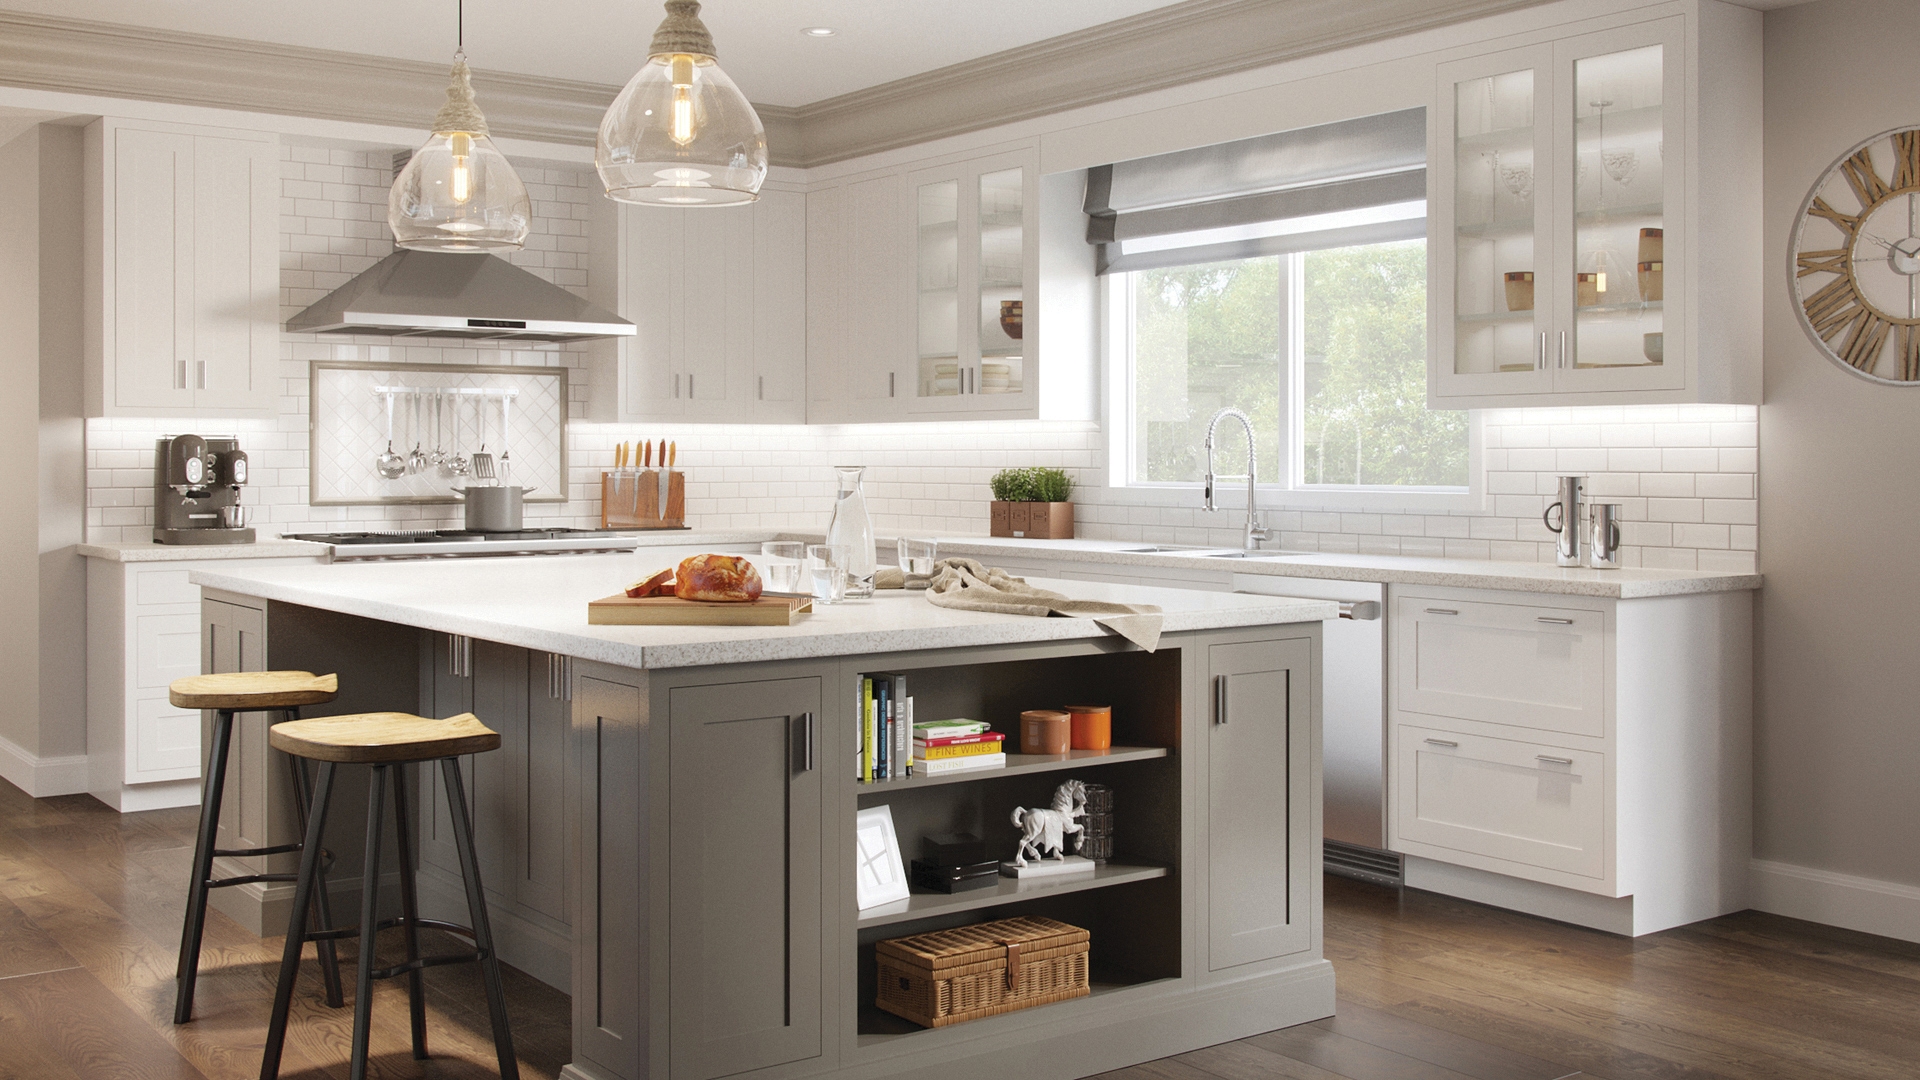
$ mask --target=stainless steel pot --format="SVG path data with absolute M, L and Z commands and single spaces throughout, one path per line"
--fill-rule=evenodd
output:
M 523 528 L 524 495 L 535 489 L 516 486 L 484 486 L 452 489 L 464 499 L 465 528 L 470 531 L 487 532 L 504 532 L 517 531 Z

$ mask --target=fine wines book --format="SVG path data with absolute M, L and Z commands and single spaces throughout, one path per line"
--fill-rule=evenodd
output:
M 1003 754 L 1002 745 L 996 742 L 986 742 L 945 746 L 923 747 L 916 746 L 914 752 L 916 761 L 931 761 L 999 754 Z
M 1006 738 L 1004 733 L 988 731 L 973 735 L 927 738 L 916 736 L 913 740 L 913 748 L 917 753 L 921 748 L 982 743 L 1000 743 Z
M 932 760 L 916 759 L 914 763 L 914 775 L 936 776 L 947 773 L 998 768 L 1004 768 L 1006 764 L 1005 753 L 993 753 L 964 757 Z

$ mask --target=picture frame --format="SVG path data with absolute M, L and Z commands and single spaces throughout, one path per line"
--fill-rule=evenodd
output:
M 858 908 L 863 910 L 907 899 L 910 890 L 889 806 L 883 805 L 861 810 L 857 814 L 855 837 L 856 900 Z

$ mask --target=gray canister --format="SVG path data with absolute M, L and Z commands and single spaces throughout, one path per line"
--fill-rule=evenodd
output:
M 1547 507 L 1543 514 L 1543 522 L 1548 529 L 1557 534 L 1556 565 L 1563 567 L 1576 567 L 1581 565 L 1581 520 L 1580 509 L 1585 475 L 1560 476 L 1555 501 Z
M 1615 569 L 1621 566 L 1621 543 L 1620 516 L 1621 504 L 1603 503 L 1589 503 L 1591 528 L 1589 554 L 1589 565 L 1596 569 Z

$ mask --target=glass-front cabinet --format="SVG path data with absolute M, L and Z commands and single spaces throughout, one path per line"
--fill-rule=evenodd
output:
M 1009 412 L 1031 410 L 1034 353 L 1025 330 L 1031 319 L 1037 272 L 1037 167 L 1030 154 L 1008 154 L 915 173 L 910 181 L 915 327 L 911 408 L 915 411 Z
M 1686 386 L 1684 324 L 1678 317 L 1684 282 L 1684 136 L 1680 68 L 1684 23 L 1671 19 L 1447 63 L 1439 69 L 1438 148 L 1430 221 L 1435 346 L 1430 395 L 1449 404 L 1516 404 L 1541 396 L 1674 389 Z

